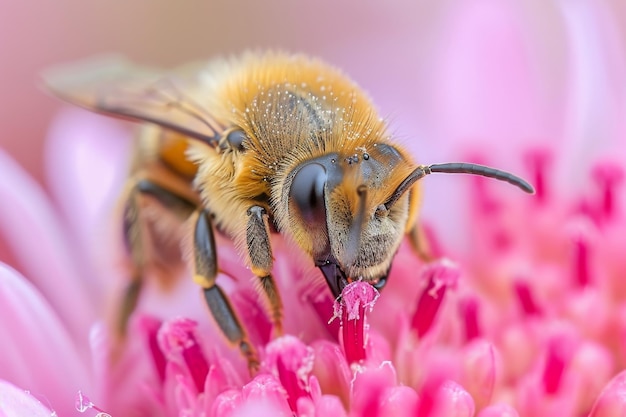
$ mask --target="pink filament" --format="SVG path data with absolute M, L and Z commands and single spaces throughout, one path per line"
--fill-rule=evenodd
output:
M 592 176 L 600 188 L 601 196 L 601 213 L 607 218 L 612 217 L 616 211 L 615 204 L 616 200 L 615 198 L 617 186 L 623 181 L 624 173 L 621 167 L 609 162 L 605 162 L 595 166 L 592 171 Z
M 588 285 L 590 281 L 589 266 L 589 246 L 587 240 L 582 235 L 574 239 L 574 271 L 576 284 L 582 287 Z
M 526 157 L 527 162 L 531 170 L 531 182 L 535 189 L 536 202 L 545 203 L 547 198 L 547 186 L 546 175 L 547 167 L 550 161 L 550 155 L 546 149 L 537 149 L 529 152 Z
M 418 336 L 422 337 L 431 329 L 448 287 L 455 286 L 459 275 L 457 267 L 452 267 L 448 261 L 440 261 L 427 266 L 423 274 L 425 278 L 428 282 L 418 301 L 417 308 L 412 318 L 411 327 L 416 331 Z
M 167 361 L 164 354 L 159 345 L 158 338 L 158 332 L 162 322 L 155 318 L 146 316 L 141 318 L 141 327 L 144 331 L 149 351 L 154 365 L 161 382 L 165 381 L 165 372 Z
M 561 340 L 554 340 L 549 343 L 547 357 L 543 375 L 543 384 L 545 392 L 550 395 L 557 393 L 561 384 L 563 374 L 567 361 L 565 347 Z
M 541 311 L 536 302 L 533 295 L 532 290 L 528 283 L 523 280 L 516 280 L 514 283 L 514 290 L 518 300 L 525 314 L 529 316 L 534 315 L 540 315 Z
M 462 317 L 464 325 L 465 331 L 465 337 L 466 343 L 476 338 L 480 337 L 481 333 L 478 321 L 478 313 L 479 305 L 478 301 L 473 297 L 469 297 L 460 302 L 460 313 Z
M 276 363 L 280 382 L 287 392 L 287 397 L 288 403 L 292 411 L 297 412 L 297 400 L 302 397 L 308 395 L 305 389 L 300 384 L 298 376 L 294 370 L 288 369 L 281 355 L 279 356 Z

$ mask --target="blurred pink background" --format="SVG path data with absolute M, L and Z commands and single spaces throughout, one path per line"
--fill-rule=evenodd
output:
M 291 0 L 245 1 L 204 1 L 138 0 L 130 2 L 59 0 L 52 2 L 0 0 L 3 9 L 0 15 L 0 124 L 2 132 L 0 145 L 45 186 L 44 140 L 51 121 L 62 105 L 42 92 L 37 83 L 37 74 L 48 66 L 100 53 L 116 52 L 148 65 L 170 66 L 219 54 L 233 54 L 246 49 L 274 47 L 317 55 L 344 69 L 370 93 L 383 115 L 388 115 L 399 140 L 409 145 L 420 162 L 443 162 L 460 158 L 466 153 L 488 152 L 490 164 L 524 174 L 520 150 L 529 146 L 548 146 L 564 155 L 559 172 L 564 188 L 584 181 L 583 173 L 593 157 L 623 151 L 626 117 L 626 43 L 626 4 L 620 0 L 595 1 L 552 0 L 388 1 L 295 1 Z M 427 180 L 424 215 L 449 223 L 450 196 L 458 192 L 463 182 L 440 177 Z

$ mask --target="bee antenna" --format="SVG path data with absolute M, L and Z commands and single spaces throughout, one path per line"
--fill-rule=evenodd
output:
M 425 175 L 432 173 L 461 173 L 477 175 L 496 179 L 502 181 L 504 181 L 516 186 L 522 190 L 530 194 L 534 194 L 535 192 L 533 186 L 523 179 L 517 176 L 507 172 L 486 166 L 470 163 L 446 163 L 442 164 L 434 164 L 420 167 L 425 171 Z
M 347 245 L 346 248 L 346 254 L 347 264 L 351 265 L 355 262 L 359 252 L 360 240 L 363 229 L 363 225 L 365 221 L 366 202 L 367 192 L 367 187 L 362 184 L 357 187 L 357 193 L 359 198 L 356 216 L 350 226 Z
M 463 173 L 484 176 L 507 182 L 517 187 L 530 194 L 535 194 L 534 187 L 521 178 L 510 173 L 493 168 L 477 164 L 469 163 L 445 163 L 443 164 L 420 165 L 406 177 L 393 193 L 390 198 L 385 204 L 387 208 L 391 207 L 415 182 L 427 175 L 434 173 Z

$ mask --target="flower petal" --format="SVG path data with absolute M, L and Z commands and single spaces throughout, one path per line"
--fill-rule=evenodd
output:
M 13 382 L 29 390 L 35 396 L 45 398 L 60 415 L 71 415 L 74 411 L 74 400 L 76 392 L 81 389 L 89 390 L 89 380 L 85 366 L 66 330 L 46 302 L 29 283 L 14 270 L 0 263 L 0 318 L 0 339 L 11 343 L 4 343 L 0 357 L 0 377 Z
M 16 267 L 29 277 L 50 303 L 76 339 L 88 334 L 89 327 L 94 319 L 94 310 L 84 286 L 83 279 L 80 275 L 73 258 L 81 256 L 73 252 L 61 229 L 59 220 L 43 191 L 35 181 L 5 153 L 0 150 L 0 171 L 4 175 L 0 185 L 0 201 L 4 201 L 0 222 L 0 232 L 18 263 Z
M 49 417 L 55 415 L 32 395 L 26 391 L 19 388 L 6 381 L 0 380 L 0 417 Z
M 113 210 L 128 172 L 129 149 L 132 142 L 129 131 L 111 119 L 79 109 L 69 108 L 60 113 L 53 122 L 48 135 L 46 149 L 46 168 L 48 185 L 73 238 L 86 252 L 88 259 L 82 260 L 85 265 L 99 264 L 102 259 L 102 242 L 108 243 L 111 237 L 106 229 L 111 224 L 106 220 L 113 219 Z M 98 273 L 104 274 L 98 270 L 90 271 L 88 277 L 90 288 L 96 295 L 101 293 L 101 286 L 111 280 L 99 279 Z
M 519 413 L 512 407 L 508 405 L 504 404 L 495 404 L 481 410 L 477 417 L 519 417 Z
M 626 415 L 626 371 L 624 371 L 619 374 L 606 386 L 596 402 L 592 410 L 589 415 L 589 417 L 616 417 Z

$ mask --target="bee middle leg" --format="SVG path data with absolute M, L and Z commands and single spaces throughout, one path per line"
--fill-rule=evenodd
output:
M 155 255 L 153 251 L 158 248 L 151 247 L 150 243 L 156 239 L 154 225 L 146 215 L 146 209 L 149 204 L 147 199 L 153 199 L 158 204 L 176 216 L 180 222 L 185 221 L 193 212 L 196 207 L 195 203 L 169 190 L 164 186 L 146 178 L 140 178 L 135 183 L 130 191 L 124 207 L 123 220 L 123 235 L 131 260 L 131 274 L 130 281 L 124 289 L 123 296 L 115 322 L 115 329 L 119 337 L 124 337 L 130 317 L 137 305 L 146 271 L 155 261 Z

